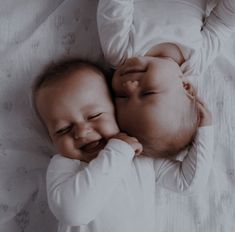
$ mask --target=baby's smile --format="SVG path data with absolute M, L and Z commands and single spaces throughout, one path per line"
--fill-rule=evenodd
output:
M 105 145 L 107 143 L 103 140 L 105 139 L 101 139 L 99 140 L 93 141 L 86 144 L 80 147 L 81 150 L 87 153 L 93 153 L 95 152 Z
M 102 138 L 102 139 L 90 142 L 84 145 L 83 145 L 79 148 L 81 151 L 85 153 L 85 155 L 89 158 L 90 156 L 90 158 L 95 156 L 96 157 L 98 155 L 99 151 L 105 147 L 106 143 L 107 143 L 105 139 Z

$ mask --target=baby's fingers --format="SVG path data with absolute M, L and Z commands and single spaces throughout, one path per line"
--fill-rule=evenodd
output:
M 203 106 L 206 107 L 207 107 L 204 101 L 198 96 L 196 98 L 197 103 L 198 103 Z
M 143 150 L 143 147 L 141 143 L 137 142 L 136 143 L 134 147 L 135 147 L 134 151 L 135 149 L 135 156 L 137 156 L 141 154 Z
M 210 112 L 207 105 L 206 105 L 204 101 L 203 101 L 199 98 L 197 96 L 197 104 L 198 108 L 201 113 L 205 114 L 209 113 L 210 115 Z
M 197 101 L 197 105 L 199 112 L 199 116 L 200 118 L 199 127 L 208 126 L 206 125 L 211 125 L 212 123 L 212 115 L 208 108 L 205 105 L 205 103 L 199 100 Z
M 127 143 L 132 147 L 135 152 L 135 155 L 139 155 L 141 154 L 143 149 L 142 144 L 140 144 L 140 143 L 137 139 L 137 138 L 126 135 L 128 134 L 123 133 L 119 133 L 117 134 L 111 138 L 114 138 L 119 139 Z

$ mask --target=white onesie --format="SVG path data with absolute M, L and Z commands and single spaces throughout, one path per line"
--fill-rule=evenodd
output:
M 105 58 L 112 66 L 116 67 L 121 64 L 128 58 L 135 56 L 143 56 L 153 47 L 158 44 L 168 42 L 177 44 L 182 51 L 185 61 L 180 67 L 185 75 L 200 75 L 216 57 L 220 51 L 223 45 L 235 29 L 235 0 L 219 0 L 218 4 L 204 21 L 205 11 L 205 7 L 204 0 L 138 0 L 99 0 L 97 15 L 98 28 L 101 44 Z
M 59 222 L 58 232 L 155 232 L 157 228 L 155 224 L 155 190 L 158 185 L 177 192 L 188 193 L 200 191 L 204 187 L 207 182 L 211 168 L 213 155 L 213 126 L 208 126 L 199 128 L 196 136 L 183 161 L 172 161 L 164 159 L 154 159 L 142 156 L 134 157 L 134 152 L 131 146 L 121 140 L 115 139 L 111 139 L 103 150 L 99 153 L 98 157 L 93 160 L 88 164 L 80 161 L 67 158 L 60 155 L 55 155 L 50 162 L 47 173 L 47 190 L 49 206 Z

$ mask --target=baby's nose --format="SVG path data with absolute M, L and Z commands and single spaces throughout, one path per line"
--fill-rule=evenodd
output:
M 130 81 L 127 81 L 123 83 L 122 84 L 126 92 L 131 93 L 135 92 L 138 88 L 139 84 L 139 81 L 135 81 L 137 80 L 133 81 L 129 80 Z
M 87 125 L 84 123 L 85 124 L 77 125 L 74 127 L 74 138 L 77 139 L 82 139 L 86 138 L 91 131 L 91 128 Z

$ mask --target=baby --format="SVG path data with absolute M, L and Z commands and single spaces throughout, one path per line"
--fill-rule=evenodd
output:
M 199 124 L 200 118 L 195 92 L 190 84 L 183 81 L 180 77 L 181 73 L 176 64 L 167 58 L 161 58 L 147 56 L 129 59 L 115 73 L 113 79 L 113 87 L 115 94 L 115 99 L 117 111 L 117 117 L 120 128 L 132 136 L 136 136 L 143 146 L 145 155 L 151 156 L 157 158 L 172 158 L 190 143 L 195 135 Z M 210 130 L 210 128 L 205 128 L 205 130 Z
M 118 67 L 125 62 L 128 58 L 136 56 L 151 56 L 163 58 L 171 58 L 180 68 L 184 75 L 200 75 L 216 57 L 219 53 L 223 45 L 235 29 L 235 4 L 234 0 L 218 0 L 217 6 L 213 9 L 208 17 L 204 21 L 207 0 L 170 0 L 166 1 L 158 0 L 99 0 L 97 12 L 97 21 L 100 40 L 104 55 L 112 66 Z
M 235 28 L 235 0 L 221 0 L 206 19 L 204 25 L 202 20 L 206 1 L 196 0 L 180 1 L 176 0 L 166 1 L 143 1 L 123 0 L 99 0 L 97 16 L 100 39 L 105 57 L 116 70 L 113 80 L 113 87 L 116 97 L 117 118 L 121 130 L 138 139 L 143 146 L 145 155 L 156 157 L 173 157 L 187 146 L 193 138 L 198 127 L 199 115 L 198 105 L 196 101 L 196 92 L 187 79 L 201 74 L 215 58 L 228 38 Z M 176 24 L 174 18 L 182 23 L 180 29 L 175 33 Z M 167 9 L 168 19 L 164 21 L 165 13 Z
M 209 175 L 212 156 L 212 132 L 204 128 L 210 123 L 210 116 L 203 104 L 198 102 L 201 117 L 198 123 L 200 128 L 194 140 L 183 161 L 172 161 L 167 159 L 155 160 L 149 157 L 139 156 L 142 151 L 142 145 L 134 138 L 120 132 L 115 119 L 114 109 L 104 74 L 99 67 L 89 63 L 78 60 L 70 60 L 65 62 L 59 62 L 47 68 L 38 79 L 35 85 L 33 94 L 35 107 L 39 117 L 46 127 L 50 137 L 59 152 L 51 159 L 47 172 L 47 192 L 50 209 L 59 221 L 58 232 L 73 232 L 77 231 L 88 232 L 131 232 L 156 231 L 155 218 L 155 193 L 156 183 L 161 186 L 177 192 L 189 192 L 196 191 L 205 184 Z

